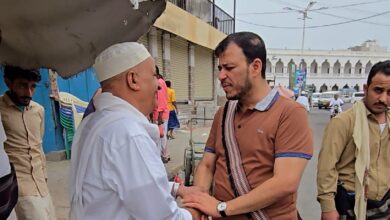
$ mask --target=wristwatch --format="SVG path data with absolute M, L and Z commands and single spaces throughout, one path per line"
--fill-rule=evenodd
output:
M 227 217 L 226 213 L 225 211 L 227 207 L 227 203 L 225 202 L 219 202 L 217 205 L 217 210 L 220 214 L 222 217 Z

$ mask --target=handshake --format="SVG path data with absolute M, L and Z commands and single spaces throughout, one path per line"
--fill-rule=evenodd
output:
M 194 220 L 206 220 L 209 216 L 215 218 L 221 217 L 220 213 L 218 212 L 217 207 L 220 202 L 216 199 L 214 197 L 210 196 L 208 192 L 200 187 L 196 186 L 187 187 L 182 184 L 180 184 L 177 189 L 175 196 L 179 197 L 183 208 L 184 208 L 190 212 Z

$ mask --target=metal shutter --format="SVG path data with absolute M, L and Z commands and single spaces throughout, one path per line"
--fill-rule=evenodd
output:
M 195 66 L 194 71 L 195 69 L 194 78 L 194 96 L 195 100 L 213 100 L 213 85 L 214 79 L 213 75 L 212 56 L 213 58 L 212 50 L 196 45 L 195 48 Z
M 187 101 L 189 98 L 189 91 L 188 56 L 188 45 L 187 41 L 177 36 L 172 38 L 170 43 L 171 47 L 171 75 L 172 87 L 176 93 L 176 97 L 177 101 Z
M 165 76 L 165 73 L 163 73 L 163 52 L 162 36 L 161 31 L 157 31 L 157 52 L 158 56 L 155 61 L 155 62 L 159 69 L 161 74 L 164 76 Z

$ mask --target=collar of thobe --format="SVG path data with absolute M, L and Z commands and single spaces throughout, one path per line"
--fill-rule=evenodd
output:
M 94 101 L 94 106 L 95 104 L 96 111 L 107 111 L 120 112 L 125 115 L 130 117 L 134 120 L 138 121 L 145 128 L 149 135 L 156 143 L 160 140 L 158 126 L 155 124 L 150 123 L 146 116 L 131 104 L 126 101 L 107 92 L 104 92 L 96 97 Z

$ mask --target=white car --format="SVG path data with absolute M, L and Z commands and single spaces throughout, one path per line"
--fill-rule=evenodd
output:
M 313 93 L 311 97 L 311 100 L 313 107 L 317 107 L 318 105 L 318 101 L 321 94 L 322 93 Z
M 352 95 L 351 99 L 351 103 L 355 103 L 355 102 L 360 100 L 364 98 L 364 92 L 354 92 Z

